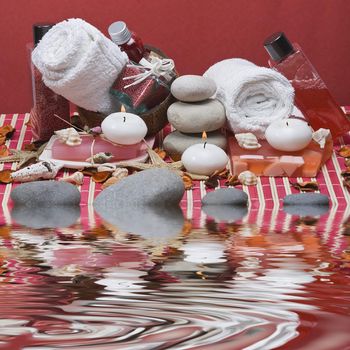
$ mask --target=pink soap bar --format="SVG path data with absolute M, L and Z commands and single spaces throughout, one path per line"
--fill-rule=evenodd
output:
M 103 139 L 99 136 L 95 136 L 95 143 L 93 149 L 93 155 L 102 152 L 112 153 L 113 157 L 109 162 L 114 162 L 136 158 L 145 154 L 147 150 L 147 146 L 145 142 L 141 142 L 137 144 L 125 146 L 121 145 L 115 145 Z M 85 161 L 91 157 L 91 145 L 94 138 L 92 135 L 81 135 L 82 143 L 77 146 L 70 146 L 60 142 L 57 138 L 52 145 L 52 158 L 54 159 L 72 161 Z

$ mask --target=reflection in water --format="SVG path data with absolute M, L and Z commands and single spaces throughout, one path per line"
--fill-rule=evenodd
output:
M 101 217 L 109 223 L 116 226 L 121 230 L 127 232 L 131 232 L 146 237 L 156 239 L 177 235 L 181 230 L 184 224 L 184 219 L 182 211 L 179 207 L 166 207 L 126 206 L 116 209 L 111 206 L 111 210 L 98 213 Z
M 350 304 L 350 237 L 346 235 L 349 225 L 339 226 L 335 219 L 337 213 L 332 212 L 318 219 L 291 217 L 282 212 L 274 213 L 274 220 L 263 220 L 258 224 L 248 218 L 230 223 L 216 222 L 209 218 L 202 227 L 183 219 L 182 212 L 153 212 L 133 214 L 144 222 L 144 226 L 126 221 L 121 217 L 115 216 L 86 230 L 79 224 L 66 228 L 40 230 L 7 225 L 0 227 L 0 349 L 79 349 L 84 346 L 102 350 L 129 349 L 201 349 L 205 350 L 258 349 L 346 349 L 350 342 L 348 327 Z M 151 223 L 152 219 L 159 224 L 158 228 Z
M 39 229 L 44 228 L 67 227 L 71 226 L 79 219 L 80 215 L 80 206 L 37 206 L 33 207 L 21 206 L 15 206 L 12 210 L 11 214 L 12 218 L 19 224 L 31 228 Z

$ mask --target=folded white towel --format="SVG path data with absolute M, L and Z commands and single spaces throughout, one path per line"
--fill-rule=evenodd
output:
M 238 133 L 251 132 L 259 138 L 264 138 L 265 130 L 272 121 L 282 118 L 287 118 L 293 110 L 294 90 L 292 86 L 286 78 L 275 70 L 258 66 L 246 60 L 240 59 L 227 59 L 215 64 L 206 71 L 204 75 L 212 79 L 216 82 L 217 86 L 216 98 L 220 100 L 225 107 L 229 126 L 234 133 Z
M 128 61 L 127 55 L 119 49 L 119 47 L 101 33 L 98 29 L 81 19 L 69 19 L 55 25 L 43 38 L 32 53 L 32 61 L 42 74 L 44 83 L 56 93 L 64 97 L 75 104 L 88 110 L 101 112 L 107 114 L 113 111 L 113 100 L 108 91 Z

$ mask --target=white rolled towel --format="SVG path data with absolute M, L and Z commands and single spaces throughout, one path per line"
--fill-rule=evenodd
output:
M 111 86 L 121 72 L 128 60 L 127 55 L 114 43 L 102 34 L 98 29 L 81 19 L 68 19 L 57 24 L 48 31 L 32 53 L 32 61 L 42 74 L 44 83 L 52 90 L 75 104 L 88 110 L 107 114 L 113 111 L 113 100 L 109 92 Z
M 291 113 L 293 109 L 294 95 L 294 90 L 288 79 L 276 71 L 272 69 L 257 66 L 251 62 L 243 59 L 228 59 L 217 63 L 212 66 L 205 72 L 204 76 L 211 78 L 216 82 L 217 87 L 216 98 L 222 102 L 225 108 L 229 127 L 235 133 L 251 132 L 259 138 L 264 138 L 265 131 L 268 125 L 275 120 L 288 117 Z

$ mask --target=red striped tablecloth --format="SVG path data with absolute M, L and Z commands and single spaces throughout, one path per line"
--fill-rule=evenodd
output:
M 283 233 L 291 230 L 294 218 L 284 213 L 281 209 L 281 200 L 286 194 L 298 192 L 290 187 L 289 178 L 270 178 L 264 177 L 258 179 L 258 186 L 242 186 L 242 189 L 249 195 L 249 213 L 242 221 L 267 230 L 273 230 Z M 343 159 L 334 152 L 332 157 L 322 169 L 316 180 L 320 186 L 320 192 L 329 196 L 332 203 L 332 207 L 328 214 L 321 217 L 314 229 L 320 232 L 324 241 L 337 251 L 345 246 L 342 233 L 342 224 L 350 214 L 350 192 L 343 186 L 340 171 L 345 168 Z M 196 182 L 194 188 L 186 193 L 181 203 L 184 215 L 187 219 L 192 220 L 193 225 L 198 227 L 204 225 L 208 219 L 201 209 L 201 200 L 207 190 L 203 182 Z M 31 143 L 31 131 L 26 125 L 30 114 L 0 114 L 0 125 L 7 124 L 13 125 L 16 129 L 14 137 L 6 142 L 9 148 L 21 149 L 26 144 Z M 100 185 L 92 182 L 89 177 L 85 177 L 83 185 L 78 187 L 82 194 L 81 209 L 81 224 L 86 227 L 91 227 L 99 222 L 99 218 L 95 215 L 92 205 L 94 197 L 101 191 Z M 10 198 L 10 192 L 16 184 L 0 185 L 0 199 L 2 203 L 2 214 L 0 218 L 3 224 L 13 224 L 10 213 L 12 205 Z M 340 139 L 336 148 L 344 144 L 350 143 L 350 136 L 347 135 Z M 7 168 L 15 169 L 16 164 L 1 164 L 0 169 Z M 297 178 L 292 181 L 304 181 L 309 179 Z M 163 133 L 159 134 L 159 142 L 162 143 Z M 69 172 L 61 172 L 59 176 L 66 176 Z

